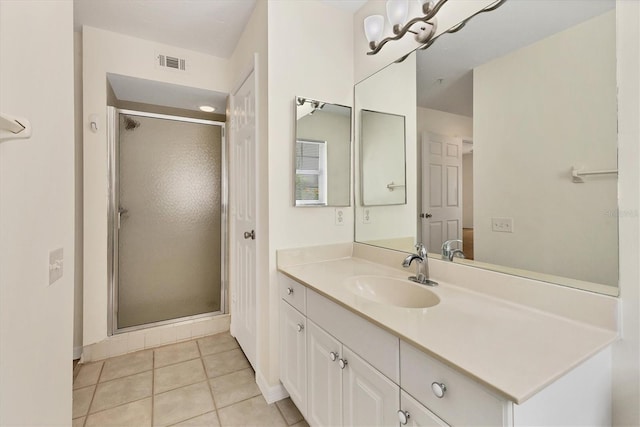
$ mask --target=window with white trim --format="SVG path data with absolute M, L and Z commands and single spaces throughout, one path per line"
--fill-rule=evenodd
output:
M 327 176 L 326 172 L 327 160 L 327 146 L 326 141 L 318 141 L 298 139 L 296 145 L 296 156 L 295 160 L 296 164 L 295 189 L 296 205 L 327 205 Z

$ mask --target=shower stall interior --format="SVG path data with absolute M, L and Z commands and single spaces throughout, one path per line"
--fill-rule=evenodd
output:
M 226 312 L 226 171 L 224 123 L 211 121 L 117 109 L 109 106 L 110 131 L 109 140 L 109 199 L 110 269 L 110 334 Z

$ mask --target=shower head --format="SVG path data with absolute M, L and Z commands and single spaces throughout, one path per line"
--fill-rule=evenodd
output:
M 125 131 L 126 130 L 133 130 L 140 126 L 140 122 L 137 121 L 127 116 L 124 116 Z

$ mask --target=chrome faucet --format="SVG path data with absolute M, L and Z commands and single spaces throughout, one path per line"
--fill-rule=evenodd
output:
M 448 240 L 444 242 L 442 246 L 441 251 L 442 258 L 446 260 L 453 261 L 453 257 L 456 256 L 461 258 L 465 258 L 463 251 L 459 249 L 451 249 L 452 244 L 457 243 L 463 244 L 462 240 L 456 239 L 451 239 L 453 240 Z
M 438 283 L 429 279 L 428 257 L 426 248 L 422 243 L 418 243 L 415 247 L 418 253 L 412 254 L 406 257 L 402 264 L 403 268 L 408 268 L 415 259 L 417 262 L 417 269 L 416 276 L 410 276 L 409 280 L 422 284 L 430 286 L 437 286 Z

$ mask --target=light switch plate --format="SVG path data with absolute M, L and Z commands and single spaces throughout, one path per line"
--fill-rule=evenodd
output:
M 364 208 L 363 211 L 363 224 L 370 224 L 371 222 L 371 212 L 369 208 Z
M 491 218 L 492 224 L 492 231 L 496 232 L 500 232 L 513 233 L 513 218 Z
M 60 279 L 63 275 L 63 267 L 64 259 L 63 248 L 59 248 L 54 250 L 50 251 L 49 258 L 49 285 Z

